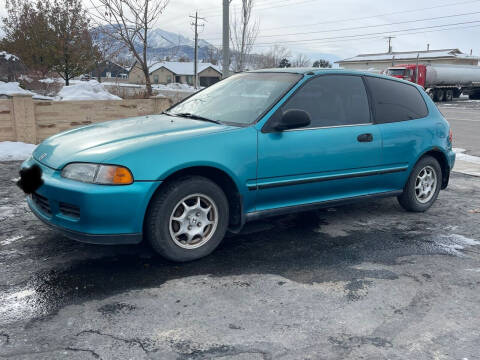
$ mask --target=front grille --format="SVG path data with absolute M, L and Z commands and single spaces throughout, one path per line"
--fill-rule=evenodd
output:
M 50 215 L 52 214 L 50 205 L 48 199 L 36 193 L 33 193 L 32 195 L 32 199 L 35 203 L 38 208 L 48 215 Z
M 69 217 L 78 219 L 79 217 L 80 219 L 80 208 L 77 206 L 71 204 L 60 202 L 59 205 L 59 209 L 62 214 Z

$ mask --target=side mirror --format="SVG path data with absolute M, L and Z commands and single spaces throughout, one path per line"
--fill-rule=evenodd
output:
M 301 128 L 310 125 L 311 121 L 310 116 L 306 111 L 298 109 L 293 109 L 285 111 L 282 116 L 272 127 L 276 131 L 282 131 L 292 129 Z

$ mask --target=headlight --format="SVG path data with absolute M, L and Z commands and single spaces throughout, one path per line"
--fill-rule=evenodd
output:
M 112 185 L 125 185 L 133 183 L 133 177 L 129 169 L 125 167 L 113 165 L 107 165 L 87 163 L 69 163 L 62 171 L 61 176 L 73 180 L 89 183 Z

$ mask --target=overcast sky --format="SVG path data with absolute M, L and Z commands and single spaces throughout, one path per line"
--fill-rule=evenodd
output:
M 302 52 L 314 57 L 318 53 L 334 54 L 341 58 L 352 56 L 362 53 L 384 52 L 388 49 L 385 37 L 389 35 L 396 36 L 392 41 L 394 51 L 426 49 L 428 42 L 431 49 L 450 48 L 459 48 L 466 53 L 473 49 L 473 54 L 480 55 L 480 0 L 404 0 L 400 1 L 380 0 L 257 0 L 253 15 L 260 22 L 260 31 L 257 40 L 256 52 L 265 51 L 275 43 L 287 46 L 295 53 Z M 203 32 L 200 36 L 215 45 L 221 45 L 222 0 L 171 0 L 163 15 L 158 20 L 157 27 L 189 37 L 194 37 L 189 17 L 198 9 L 199 15 L 207 19 Z M 242 0 L 233 0 L 231 4 L 233 14 L 240 5 Z M 4 14 L 3 5 L 0 9 L 0 15 Z

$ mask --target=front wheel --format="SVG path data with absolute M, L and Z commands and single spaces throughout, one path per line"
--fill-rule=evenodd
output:
M 155 251 L 164 257 L 172 261 L 183 262 L 194 260 L 210 254 L 220 243 L 224 237 L 228 226 L 229 210 L 227 198 L 220 187 L 206 178 L 195 176 L 182 179 L 169 184 L 153 198 L 145 219 L 145 235 Z
M 430 156 L 425 156 L 417 163 L 412 171 L 402 194 L 398 198 L 399 203 L 405 210 L 413 212 L 423 212 L 429 209 L 438 197 L 442 182 L 442 173 L 441 168 L 437 160 Z

